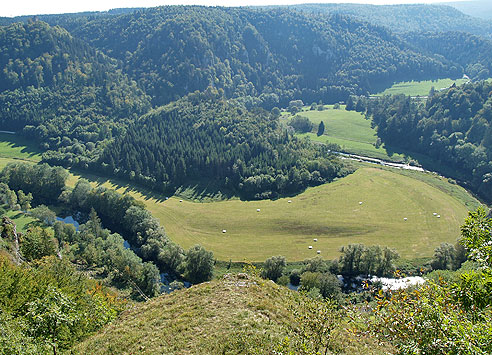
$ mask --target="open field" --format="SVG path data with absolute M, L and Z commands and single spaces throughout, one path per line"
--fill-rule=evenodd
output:
M 26 139 L 23 138 L 16 135 L 4 133 L 0 133 L 0 169 L 3 169 L 8 163 L 16 161 L 24 161 L 38 163 L 41 159 L 41 152 L 36 146 Z
M 346 111 L 344 105 L 340 105 L 340 109 L 333 109 L 333 105 L 326 105 L 324 111 L 310 110 L 307 108 L 297 114 L 308 118 L 314 124 L 314 128 L 311 133 L 301 134 L 298 136 L 308 136 L 311 140 L 324 143 L 334 143 L 339 145 L 344 152 L 362 155 L 380 159 L 390 160 L 399 162 L 405 159 L 405 155 L 392 152 L 389 148 L 383 145 L 377 149 L 374 145 L 377 139 L 376 130 L 371 127 L 371 121 L 365 119 L 363 114 L 353 111 Z M 319 137 L 316 134 L 318 126 L 322 120 L 325 125 L 325 131 L 323 135 Z M 292 117 L 284 115 L 285 119 Z
M 377 96 L 383 95 L 398 94 L 402 94 L 410 96 L 427 96 L 432 87 L 437 91 L 448 88 L 454 84 L 455 82 L 457 86 L 459 86 L 469 81 L 468 79 L 459 79 L 455 80 L 451 79 L 441 79 L 434 81 L 430 80 L 426 81 L 419 81 L 403 82 L 395 84 L 391 87 L 382 92 L 377 94 Z
M 22 212 L 20 211 L 8 211 L 4 214 L 7 215 L 16 225 L 17 231 L 20 232 L 25 232 L 30 225 L 30 224 L 39 222 L 38 221 L 38 220 L 28 216 Z
M 170 237 L 185 248 L 198 243 L 213 251 L 218 259 L 231 259 L 235 261 L 261 261 L 272 255 L 284 255 L 290 262 L 316 256 L 316 250 L 321 250 L 322 257 L 333 258 L 337 256 L 339 248 L 350 243 L 379 244 L 394 248 L 405 258 L 431 256 L 435 247 L 444 242 L 454 243 L 459 235 L 459 229 L 468 210 L 461 202 L 441 191 L 421 181 L 392 172 L 373 168 L 362 168 L 352 175 L 333 183 L 310 189 L 298 196 L 274 201 L 227 201 L 211 203 L 195 203 L 172 198 L 159 206 L 146 200 L 148 209 L 163 222 Z M 439 213 L 441 218 L 433 217 L 433 212 Z M 307 249 L 309 245 L 313 246 L 312 250 Z
M 468 210 L 476 208 L 478 202 L 459 186 L 450 184 L 444 179 L 433 174 L 376 168 L 365 165 L 351 175 L 333 183 L 309 189 L 296 197 L 280 199 L 275 201 L 247 201 L 233 200 L 205 203 L 182 200 L 175 196 L 166 200 L 157 194 L 147 194 L 145 190 L 137 190 L 117 182 L 86 175 L 95 185 L 110 187 L 130 194 L 142 202 L 165 227 L 170 238 L 186 249 L 198 243 L 213 251 L 219 260 L 247 261 L 263 261 L 271 255 L 285 255 L 289 261 L 302 260 L 316 255 L 316 250 L 321 250 L 322 257 L 335 258 L 340 247 L 349 243 L 380 244 L 395 248 L 405 258 L 425 257 L 432 256 L 434 248 L 443 242 L 454 243 L 459 235 L 459 229 Z M 69 183 L 73 186 L 79 177 L 72 175 Z M 433 217 L 433 212 L 439 213 L 441 218 Z M 312 250 L 307 249 L 309 245 L 313 246 Z
M 128 193 L 145 204 L 149 210 L 164 226 L 170 238 L 185 248 L 199 243 L 213 252 L 219 260 L 248 261 L 263 261 L 271 255 L 285 255 L 289 261 L 296 261 L 317 255 L 315 250 L 321 250 L 321 255 L 326 258 L 336 258 L 340 247 L 349 243 L 380 244 L 395 248 L 404 258 L 410 258 L 431 256 L 435 247 L 442 242 L 455 242 L 467 211 L 476 207 L 479 203 L 459 186 L 451 184 L 434 174 L 387 169 L 382 169 L 361 163 L 359 168 L 354 174 L 330 184 L 308 189 L 298 196 L 271 201 L 243 201 L 232 199 L 216 202 L 180 201 L 180 197 L 174 196 L 166 200 L 163 195 L 133 186 L 125 182 L 84 173 L 71 173 L 68 183 L 72 188 L 81 176 L 91 181 L 93 185 L 113 188 L 122 193 Z M 441 218 L 433 217 L 433 212 L 439 213 Z M 309 244 L 313 246 L 312 250 L 308 249 Z

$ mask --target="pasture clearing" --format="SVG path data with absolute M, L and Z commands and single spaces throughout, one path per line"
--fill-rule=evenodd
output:
M 429 173 L 408 172 L 390 169 L 382 169 L 359 163 L 359 169 L 353 174 L 332 183 L 308 189 L 299 195 L 276 200 L 252 201 L 241 201 L 237 199 L 209 202 L 190 201 L 182 196 L 173 196 L 166 200 L 164 195 L 134 186 L 129 183 L 88 174 L 71 173 L 67 185 L 73 187 L 81 176 L 88 179 L 95 186 L 103 186 L 114 189 L 121 193 L 128 193 L 145 204 L 147 208 L 162 224 L 171 239 L 186 249 L 196 244 L 200 244 L 213 251 L 217 259 L 228 261 L 263 261 L 273 255 L 284 255 L 290 261 L 298 261 L 314 256 L 319 249 L 323 258 L 337 258 L 339 248 L 350 243 L 378 244 L 395 248 L 403 258 L 429 257 L 441 242 L 455 242 L 467 211 L 478 204 L 469 194 L 460 187 L 449 183 L 444 179 Z M 442 215 L 439 219 L 434 216 L 434 211 Z M 308 249 L 308 245 L 313 245 L 313 249 Z
M 343 152 L 354 154 L 362 155 L 375 158 L 400 162 L 405 160 L 405 155 L 393 152 L 390 147 L 382 145 L 378 148 L 374 147 L 377 140 L 376 130 L 371 127 L 371 120 L 365 119 L 364 115 L 358 112 L 345 110 L 345 106 L 341 104 L 340 109 L 334 109 L 332 105 L 325 105 L 324 111 L 310 110 L 307 107 L 297 114 L 308 118 L 314 125 L 312 133 L 299 134 L 300 137 L 308 137 L 313 141 L 324 143 L 331 143 L 338 144 Z M 316 133 L 319 124 L 322 120 L 325 125 L 325 131 L 323 135 L 318 137 Z M 293 116 L 281 116 L 286 120 Z
M 459 86 L 469 81 L 468 79 L 457 79 L 455 80 L 447 78 L 448 79 L 444 79 L 421 81 L 414 81 L 397 83 L 392 86 L 384 91 L 377 94 L 376 96 L 402 94 L 413 97 L 420 96 L 427 96 L 429 93 L 432 87 L 434 87 L 436 91 L 447 89 L 455 83 Z

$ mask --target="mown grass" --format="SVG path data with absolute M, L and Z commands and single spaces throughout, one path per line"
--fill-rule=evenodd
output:
M 455 80 L 447 78 L 449 79 L 439 79 L 434 81 L 430 80 L 426 81 L 416 81 L 396 83 L 391 87 L 382 92 L 377 94 L 377 96 L 386 95 L 402 94 L 410 96 L 427 96 L 432 87 L 437 91 L 448 88 L 455 83 L 459 86 L 469 81 L 468 79 L 457 79 Z
M 27 160 L 35 162 L 39 162 L 41 159 L 41 150 L 34 144 L 30 141 L 24 138 L 17 135 L 2 133 L 0 133 L 0 158 L 9 159 L 23 160 Z
M 173 198 L 160 203 L 150 200 L 144 201 L 151 212 L 160 219 L 170 237 L 179 244 L 186 248 L 198 243 L 213 251 L 218 259 L 238 261 L 263 261 L 271 255 L 284 255 L 290 261 L 302 260 L 316 255 L 318 249 L 325 258 L 337 258 L 339 248 L 350 243 L 379 244 L 395 248 L 403 257 L 422 257 L 432 255 L 434 248 L 442 242 L 454 242 L 459 235 L 459 228 L 467 212 L 466 206 L 460 201 L 437 188 L 419 180 L 392 172 L 374 168 L 363 168 L 345 178 L 333 183 L 310 189 L 296 197 L 269 201 L 227 201 L 211 203 L 194 203 Z M 435 211 L 441 215 L 440 220 L 432 215 Z M 309 244 L 313 246 L 312 250 L 308 249 Z
M 379 244 L 395 248 L 403 257 L 410 258 L 431 256 L 435 247 L 442 242 L 454 242 L 459 235 L 459 228 L 468 210 L 476 207 L 478 202 L 463 189 L 433 174 L 376 168 L 365 164 L 359 164 L 360 168 L 353 174 L 336 182 L 309 189 L 297 196 L 273 201 L 242 201 L 235 199 L 220 201 L 210 199 L 205 202 L 174 196 L 167 200 L 165 195 L 137 187 L 125 182 L 89 174 L 71 173 L 66 185 L 73 187 L 81 176 L 88 179 L 95 186 L 103 186 L 114 189 L 121 193 L 128 193 L 145 204 L 148 209 L 163 225 L 171 239 L 186 249 L 198 243 L 214 252 L 216 259 L 227 261 L 262 261 L 273 255 L 284 255 L 290 261 L 298 261 L 315 256 L 318 249 L 322 256 L 329 259 L 337 257 L 339 248 L 350 243 Z M 439 212 L 441 219 L 433 217 L 432 212 Z
M 361 155 L 381 159 L 399 162 L 405 160 L 405 154 L 395 152 L 389 147 L 382 145 L 378 148 L 374 147 L 377 140 L 376 130 L 371 127 L 371 121 L 366 119 L 363 114 L 353 111 L 346 111 L 344 105 L 340 105 L 340 109 L 333 109 L 333 105 L 325 105 L 324 111 L 310 110 L 304 107 L 303 111 L 297 114 L 308 118 L 314 125 L 313 132 L 298 135 L 302 137 L 308 137 L 312 140 L 317 142 L 338 144 L 343 152 Z M 316 133 L 319 124 L 322 120 L 325 125 L 325 131 L 323 135 L 318 137 Z M 283 115 L 284 120 L 290 119 L 291 115 Z

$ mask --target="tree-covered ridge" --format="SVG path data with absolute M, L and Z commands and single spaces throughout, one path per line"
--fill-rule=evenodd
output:
M 315 146 L 307 141 L 298 139 L 281 126 L 276 116 L 261 110 L 254 112 L 247 111 L 239 105 L 221 99 L 218 94 L 210 90 L 202 94 L 196 93 L 167 106 L 153 111 L 128 128 L 127 134 L 106 147 L 100 161 L 109 173 L 119 175 L 163 190 L 176 187 L 194 180 L 210 180 L 229 188 L 248 198 L 271 198 L 283 193 L 298 192 L 307 186 L 321 184 L 343 174 L 342 167 L 338 159 L 330 155 L 325 146 Z
M 241 97 L 248 105 L 269 108 L 278 105 L 286 106 L 290 100 L 300 98 L 306 101 L 334 102 L 345 99 L 349 93 L 364 93 L 404 79 L 461 75 L 459 68 L 452 68 L 440 60 L 424 56 L 416 52 L 386 29 L 340 15 L 316 15 L 284 9 L 265 10 L 242 8 L 217 8 L 193 6 L 168 6 L 137 11 L 119 16 L 93 17 L 83 25 L 69 26 L 71 33 L 108 54 L 125 62 L 125 71 L 143 86 L 156 105 L 164 104 L 195 90 L 204 90 L 209 86 L 223 89 L 227 97 Z
M 130 80 L 121 72 L 116 61 L 90 47 L 82 41 L 74 38 L 65 30 L 58 27 L 52 27 L 40 21 L 32 21 L 25 24 L 18 23 L 5 27 L 0 27 L 0 126 L 9 130 L 22 130 L 25 135 L 30 136 L 43 143 L 43 147 L 48 150 L 48 157 L 54 154 L 62 154 L 67 164 L 76 164 L 81 156 L 87 156 L 86 160 L 82 159 L 81 166 L 96 156 L 100 145 L 112 137 L 123 133 L 125 124 L 129 121 L 146 112 L 149 108 L 149 99 L 137 86 L 135 82 Z
M 445 58 L 451 62 L 462 67 L 466 75 L 473 79 L 482 80 L 487 79 L 491 76 L 492 70 L 492 60 L 490 56 L 492 52 L 492 41 L 478 36 L 467 33 L 454 31 L 454 32 L 428 33 L 430 32 L 409 33 L 402 35 L 405 40 L 418 48 L 421 52 L 431 56 L 439 56 Z
M 492 26 L 489 21 L 473 17 L 465 14 L 450 6 L 417 4 L 385 5 L 351 4 L 303 4 L 287 6 L 290 8 L 313 13 L 319 13 L 340 14 L 352 16 L 360 20 L 384 26 L 395 32 L 403 33 L 406 32 L 436 32 L 459 31 L 466 32 L 487 37 L 492 37 Z
M 435 93 L 422 105 L 404 96 L 386 96 L 378 100 L 369 100 L 368 111 L 377 127 L 378 135 L 385 142 L 394 146 L 422 153 L 449 166 L 464 175 L 471 188 L 478 192 L 481 196 L 488 200 L 492 200 L 492 83 L 485 81 L 474 83 L 470 83 L 460 87 L 453 87 L 440 93 Z

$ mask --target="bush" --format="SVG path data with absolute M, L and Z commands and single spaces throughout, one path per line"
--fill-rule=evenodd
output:
M 288 124 L 290 126 L 297 132 L 300 133 L 304 133 L 311 132 L 314 126 L 312 122 L 306 117 L 298 115 L 297 115 L 291 119 Z
M 268 279 L 275 281 L 282 275 L 284 270 L 286 266 L 286 261 L 284 256 L 273 256 L 266 260 L 263 268 L 262 275 L 263 278 Z
M 213 253 L 210 251 L 206 251 L 201 245 L 196 245 L 189 249 L 184 259 L 184 273 L 186 278 L 191 282 L 196 284 L 202 282 L 211 280 L 213 275 L 213 268 L 214 264 Z

